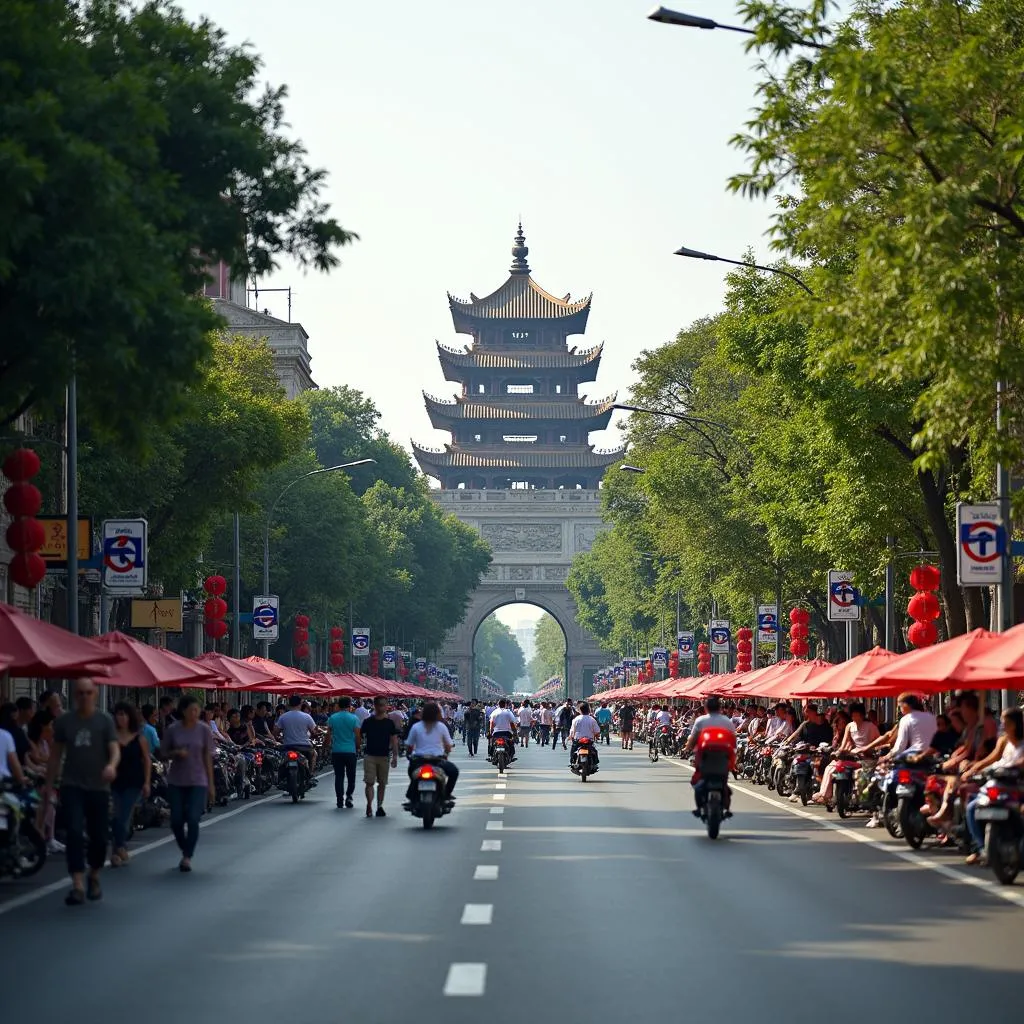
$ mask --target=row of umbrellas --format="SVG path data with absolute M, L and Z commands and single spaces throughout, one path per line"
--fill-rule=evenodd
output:
M 936 645 L 900 655 L 878 647 L 837 665 L 818 660 L 786 660 L 752 672 L 714 675 L 696 679 L 690 677 L 630 686 L 602 694 L 615 699 L 701 698 L 714 694 L 735 698 L 826 698 L 837 697 L 878 698 L 891 697 L 903 692 L 938 693 L 954 690 L 1024 689 L 1024 624 L 998 634 L 981 628 Z
M 84 638 L 24 614 L 9 605 L 0 603 L 0 671 L 19 677 L 62 678 L 95 677 L 106 685 L 139 688 L 194 688 L 323 696 L 384 696 L 402 698 L 450 698 L 450 694 L 441 694 L 416 685 L 355 674 L 305 673 L 259 657 L 236 659 L 214 652 L 193 659 L 149 645 L 117 631 L 93 638 Z

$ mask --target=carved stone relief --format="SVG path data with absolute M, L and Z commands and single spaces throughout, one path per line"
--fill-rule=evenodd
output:
M 568 568 L 563 566 L 544 566 L 544 579 L 549 581 L 564 582 L 567 578 L 568 572 Z
M 560 552 L 562 545 L 562 533 L 561 526 L 556 524 L 506 524 L 484 523 L 481 527 L 481 537 L 489 543 L 494 551 L 521 551 Z
M 591 550 L 594 541 L 599 531 L 599 527 L 594 524 L 588 524 L 576 523 L 574 529 L 575 552 L 586 552 Z
M 533 579 L 533 568 L 525 566 L 510 566 L 508 569 L 508 579 L 515 581 L 523 581 Z

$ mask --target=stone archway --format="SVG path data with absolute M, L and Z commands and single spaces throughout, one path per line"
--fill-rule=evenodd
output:
M 574 554 L 588 550 L 596 534 L 605 527 L 600 517 L 600 497 L 597 491 L 485 491 L 453 490 L 433 492 L 432 497 L 446 510 L 478 530 L 492 548 L 493 562 L 484 580 L 472 596 L 461 624 L 449 634 L 436 661 L 458 673 L 462 695 L 471 697 L 474 680 L 473 643 L 480 624 L 497 609 L 512 603 L 529 603 L 544 609 L 558 621 L 566 637 L 566 682 L 570 697 L 584 696 L 594 672 L 607 665 L 610 656 L 578 622 L 575 601 L 564 584 Z

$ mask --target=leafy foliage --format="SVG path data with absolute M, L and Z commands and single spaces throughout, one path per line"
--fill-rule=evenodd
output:
M 565 676 L 566 639 L 561 626 L 550 614 L 544 614 L 536 623 L 534 635 L 536 652 L 529 662 L 527 672 L 535 688 L 553 676 Z
M 523 652 L 512 630 L 496 616 L 490 615 L 481 625 L 476 635 L 474 646 L 474 655 L 476 671 L 479 675 L 487 675 L 495 681 L 508 693 L 514 692 L 516 683 L 524 675 L 526 666 Z

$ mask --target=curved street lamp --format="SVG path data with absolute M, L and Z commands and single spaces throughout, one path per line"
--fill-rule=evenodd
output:
M 691 15 L 676 11 L 665 7 L 660 6 L 647 15 L 648 19 L 660 23 L 706 30 L 721 29 L 749 35 L 756 35 L 755 30 L 745 27 L 730 25 L 719 23 L 709 18 Z M 799 45 L 820 50 L 829 49 L 828 44 L 823 44 L 801 36 L 794 36 L 790 39 L 793 45 Z
M 780 268 L 757 264 L 749 261 L 742 261 L 730 259 L 698 250 L 691 249 L 686 247 L 681 247 L 674 251 L 675 255 L 683 256 L 688 258 L 708 261 L 723 262 L 734 265 L 741 266 L 785 277 L 794 282 L 809 295 L 814 297 L 814 292 L 796 275 Z

